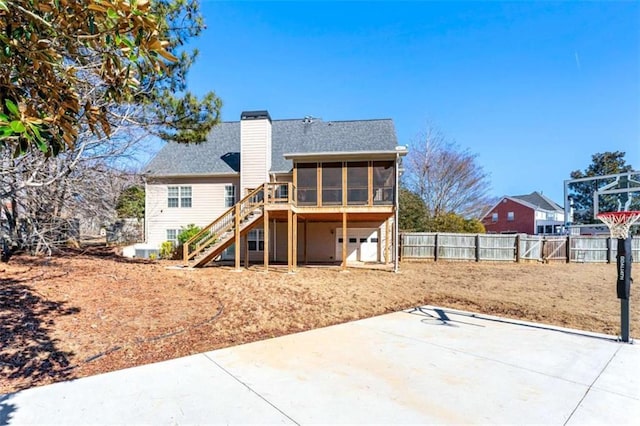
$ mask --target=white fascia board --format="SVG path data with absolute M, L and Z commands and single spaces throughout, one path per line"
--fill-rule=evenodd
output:
M 151 180 L 157 179 L 176 178 L 182 178 L 186 179 L 191 178 L 198 178 L 221 177 L 230 177 L 239 176 L 239 172 L 225 172 L 223 173 L 197 174 L 172 174 L 160 175 L 156 174 L 152 175 L 145 175 L 145 178 Z
M 375 158 L 385 158 L 394 159 L 397 155 L 404 156 L 408 153 L 406 149 L 398 149 L 400 150 L 370 151 L 343 151 L 325 152 L 303 153 L 287 153 L 283 154 L 284 158 L 289 160 L 335 158 L 352 159 Z

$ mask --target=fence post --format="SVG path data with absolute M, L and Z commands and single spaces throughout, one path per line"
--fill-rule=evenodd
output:
M 435 233 L 434 240 L 434 261 L 435 263 L 438 259 L 438 233 Z
M 475 239 L 475 258 L 476 262 L 479 262 L 480 260 L 480 234 L 476 234 Z
M 540 244 L 540 259 L 543 263 L 546 261 L 545 257 L 546 241 L 546 237 L 542 236 Z
M 566 240 L 566 245 L 565 249 L 566 253 L 566 263 L 570 263 L 571 257 L 571 239 L 570 235 L 567 235 Z
M 609 264 L 611 263 L 612 255 L 612 239 L 611 237 L 607 237 L 606 240 L 606 263 Z
M 520 234 L 517 234 L 515 238 L 515 259 L 516 263 L 519 263 L 520 261 L 520 241 L 521 237 Z

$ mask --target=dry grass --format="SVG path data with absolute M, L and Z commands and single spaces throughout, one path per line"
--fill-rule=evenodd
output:
M 619 303 L 615 294 L 615 265 L 593 264 L 434 263 L 406 263 L 401 265 L 401 273 L 360 269 L 343 273 L 333 267 L 300 268 L 296 274 L 286 274 L 285 268 L 275 268 L 266 275 L 258 265 L 238 274 L 225 266 L 190 271 L 166 269 L 169 263 L 127 261 L 103 250 L 89 254 L 74 254 L 48 259 L 19 256 L 0 266 L 0 394 L 62 380 L 90 375 L 372 316 L 425 304 L 455 308 L 616 335 L 619 328 Z M 632 336 L 640 332 L 640 310 L 636 290 L 632 295 Z

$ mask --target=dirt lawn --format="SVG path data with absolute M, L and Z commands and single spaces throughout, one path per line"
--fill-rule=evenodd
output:
M 163 360 L 396 311 L 425 304 L 455 308 L 616 335 L 619 331 L 619 304 L 615 292 L 615 265 L 579 264 L 451 263 L 402 263 L 400 273 L 353 268 L 345 274 L 335 267 L 301 267 L 296 274 L 286 274 L 286 268 L 276 266 L 267 275 L 259 265 L 239 273 L 225 267 L 186 270 L 166 269 L 179 263 L 134 261 L 120 258 L 106 248 L 45 259 L 25 256 L 16 256 L 7 264 L 0 263 L 0 394 L 45 384 Z M 632 292 L 632 335 L 640 339 L 640 288 Z M 633 273 L 638 283 L 640 267 Z

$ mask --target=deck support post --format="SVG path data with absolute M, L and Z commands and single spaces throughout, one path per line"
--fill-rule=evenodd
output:
M 384 254 L 385 258 L 385 263 L 387 264 L 391 263 L 390 256 L 390 250 L 392 234 L 390 217 L 389 219 L 388 217 L 385 223 L 386 227 L 385 232 L 385 250 Z
M 342 269 L 344 272 L 347 268 L 347 252 L 348 248 L 347 239 L 348 232 L 347 231 L 347 213 L 343 211 L 342 216 L 342 236 L 343 240 L 342 245 Z
M 288 272 L 292 274 L 292 239 L 293 241 L 292 234 L 293 211 L 290 208 L 287 213 L 287 250 L 288 268 Z
M 269 214 L 268 210 L 264 209 L 263 214 L 263 235 L 264 245 L 263 249 L 264 259 L 264 264 L 265 272 L 268 272 L 269 262 L 269 256 L 270 252 L 269 247 Z
M 244 268 L 247 269 L 249 268 L 249 247 L 248 243 L 249 237 L 249 233 L 245 234 L 245 235 L 243 247 L 244 257 Z M 256 243 L 257 245 L 257 240 Z
M 308 223 L 306 219 L 304 219 L 303 222 L 303 232 L 304 236 L 303 243 L 303 254 L 304 264 L 307 265 L 308 263 L 308 251 L 307 247 L 308 237 Z
M 188 244 L 184 244 L 183 247 L 183 263 L 185 267 L 187 267 L 189 266 L 188 253 Z
M 298 234 L 297 230 L 298 226 L 298 216 L 296 212 L 292 212 L 292 270 L 295 272 L 297 268 L 297 248 Z
M 234 236 L 235 259 L 235 271 L 241 271 L 240 264 L 240 203 L 235 204 L 234 227 L 234 231 L 235 237 Z

